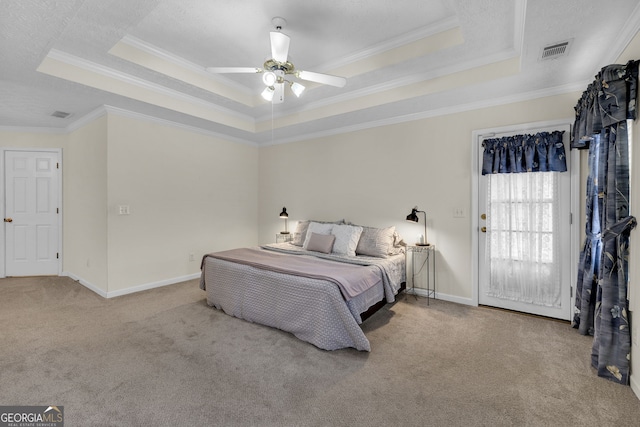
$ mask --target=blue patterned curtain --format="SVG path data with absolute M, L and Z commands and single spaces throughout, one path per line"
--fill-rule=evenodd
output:
M 581 334 L 594 336 L 592 351 L 592 366 L 597 369 L 598 375 L 623 384 L 629 384 L 629 364 L 631 343 L 627 294 L 628 290 L 628 251 L 630 231 L 636 226 L 636 219 L 629 214 L 629 147 L 627 119 L 635 119 L 635 106 L 637 94 L 638 61 L 632 61 L 624 65 L 612 65 L 604 67 L 576 105 L 576 119 L 573 135 L 572 148 L 589 148 L 589 174 L 587 182 L 586 224 L 586 239 L 580 255 L 577 289 L 573 325 Z
M 531 135 L 525 134 L 484 140 L 482 144 L 484 148 L 482 174 L 538 172 L 554 171 L 559 172 L 567 171 L 565 150 L 562 140 L 563 131 L 554 131 L 552 132 L 542 132 Z

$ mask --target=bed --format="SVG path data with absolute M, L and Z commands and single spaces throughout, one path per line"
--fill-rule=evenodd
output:
M 371 351 L 370 343 L 361 328 L 361 323 L 384 304 L 394 302 L 398 292 L 405 288 L 405 258 L 401 240 L 393 227 L 384 228 L 364 227 L 341 223 L 323 223 L 312 221 L 299 222 L 291 242 L 209 253 L 202 258 L 200 288 L 206 291 L 207 304 L 235 317 L 287 331 L 299 338 L 325 350 L 334 350 L 351 347 L 363 351 Z

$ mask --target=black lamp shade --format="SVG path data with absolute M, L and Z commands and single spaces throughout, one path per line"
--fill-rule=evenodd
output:
M 406 217 L 406 220 L 412 222 L 419 222 L 419 219 L 417 215 L 417 210 L 414 208 L 413 208 L 411 213 Z
M 419 222 L 418 213 L 423 213 L 424 217 L 424 234 L 420 240 L 422 241 L 416 243 L 417 246 L 428 246 L 427 239 L 427 229 L 426 212 L 419 210 L 417 206 L 412 209 L 411 213 L 406 217 L 406 221 L 418 223 Z
M 288 218 L 288 214 L 286 210 L 286 207 L 283 207 L 282 211 L 279 215 L 280 218 Z

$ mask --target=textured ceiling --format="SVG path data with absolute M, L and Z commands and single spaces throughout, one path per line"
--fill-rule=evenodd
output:
M 502 102 L 583 89 L 600 68 L 615 60 L 640 27 L 640 7 L 637 0 L 606 2 L 589 0 L 325 0 L 316 3 L 290 0 L 50 0 L 44 1 L 0 0 L 0 127 L 38 128 L 68 131 L 102 108 L 179 123 L 234 140 L 260 145 L 308 138 Z M 270 53 L 269 40 L 274 15 L 288 20 L 283 32 L 291 37 L 290 59 L 298 69 L 345 76 L 348 84 L 343 88 L 304 83 L 308 88 L 300 99 L 287 90 L 283 104 L 270 105 L 258 96 L 263 88 L 260 74 L 216 75 L 205 72 L 206 66 L 260 67 Z M 544 62 L 538 59 L 544 46 L 571 39 L 569 55 Z M 66 120 L 50 116 L 54 110 L 72 113 Z

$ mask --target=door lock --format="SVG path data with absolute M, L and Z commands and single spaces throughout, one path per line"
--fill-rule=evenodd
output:
M 484 233 L 486 233 L 487 230 L 485 226 L 483 226 L 482 228 L 481 226 L 481 231 Z
M 4 218 L 4 222 L 9 223 L 13 222 L 13 219 L 11 218 Z
M 482 215 L 481 213 L 481 218 L 482 220 L 486 220 L 486 215 L 484 212 Z

